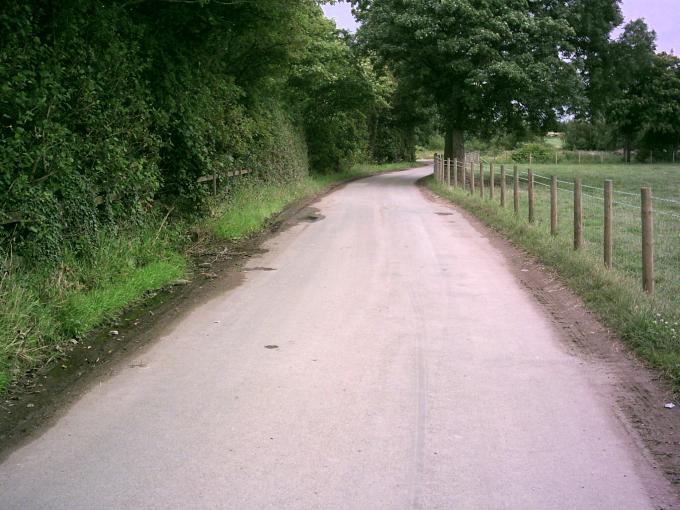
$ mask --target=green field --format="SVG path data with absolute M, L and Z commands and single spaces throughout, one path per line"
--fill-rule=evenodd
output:
M 550 226 L 549 177 L 555 175 L 560 181 L 558 185 L 559 236 L 569 243 L 573 238 L 573 178 L 580 177 L 583 185 L 584 235 L 586 252 L 596 261 L 601 261 L 603 256 L 603 239 L 604 211 L 603 188 L 605 179 L 612 179 L 614 188 L 613 224 L 614 246 L 614 267 L 638 286 L 641 278 L 641 230 L 640 189 L 644 186 L 651 186 L 654 199 L 656 294 L 662 304 L 680 309 L 680 178 L 680 167 L 643 165 L 605 165 L 588 166 L 570 165 L 534 165 L 535 180 L 537 227 L 548 234 Z M 527 193 L 522 194 L 522 211 L 526 212 L 528 208 Z M 520 167 L 525 180 L 527 175 L 526 167 Z M 527 182 L 523 179 L 521 188 L 525 191 Z
M 435 191 L 468 209 L 548 265 L 555 267 L 565 279 L 604 320 L 647 359 L 680 383 L 680 179 L 680 167 L 667 165 L 534 165 L 536 222 L 532 225 L 528 224 L 527 166 L 520 164 L 520 210 L 518 216 L 514 214 L 512 195 L 512 165 L 507 165 L 507 209 L 500 208 L 500 165 L 495 166 L 496 193 L 493 202 L 489 197 L 489 174 L 486 166 L 486 197 L 481 201 L 478 188 L 474 196 L 459 189 L 451 189 L 433 181 L 429 184 Z M 641 286 L 641 229 L 640 190 L 641 186 L 651 186 L 654 194 L 655 260 L 656 294 L 652 297 L 643 294 Z M 602 190 L 605 178 L 613 180 L 615 193 L 613 211 L 614 269 L 606 270 L 603 263 L 603 225 L 604 203 Z M 581 252 L 573 252 L 573 177 L 581 177 L 583 185 L 584 234 L 585 246 Z M 549 185 L 552 174 L 559 178 L 558 206 L 559 234 L 554 237 L 550 235 L 550 214 Z

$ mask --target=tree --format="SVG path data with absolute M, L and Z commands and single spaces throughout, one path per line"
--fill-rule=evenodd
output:
M 566 60 L 573 52 L 569 38 L 575 34 L 566 20 L 568 12 L 565 2 L 554 0 L 528 2 L 519 0 L 422 0 L 414 3 L 401 0 L 354 0 L 355 13 L 363 23 L 358 34 L 360 39 L 391 67 L 398 78 L 407 77 L 436 104 L 444 120 L 446 156 L 463 158 L 465 132 L 479 133 L 495 128 L 513 129 L 530 125 L 540 129 L 554 122 L 578 84 L 573 66 Z
M 292 63 L 287 82 L 290 94 L 306 134 L 311 168 L 320 172 L 338 172 L 344 170 L 354 162 L 364 156 L 368 137 L 368 119 L 378 108 L 387 106 L 383 84 L 379 80 L 368 61 L 356 55 L 352 48 L 352 37 L 345 32 L 337 30 L 333 22 L 325 18 L 319 8 L 308 13 L 300 22 L 308 38 L 304 46 Z
M 610 92 L 609 110 L 608 117 L 614 123 L 624 142 L 624 157 L 626 161 L 630 162 L 633 143 L 640 132 L 646 116 L 648 116 L 647 107 L 656 101 L 649 88 L 648 79 L 658 62 L 655 62 L 656 34 L 650 30 L 643 20 L 638 19 L 627 24 L 619 38 L 612 46 L 612 54 L 616 63 L 610 80 L 615 86 Z
M 574 101 L 575 110 L 579 115 L 595 122 L 601 122 L 606 115 L 610 103 L 616 92 L 617 84 L 611 78 L 617 66 L 617 61 L 610 36 L 613 30 L 623 22 L 620 6 L 620 0 L 575 0 L 569 11 L 569 21 L 574 30 L 570 39 L 575 50 L 573 61 L 580 72 L 586 101 Z
M 640 150 L 639 159 L 645 159 L 650 150 L 664 151 L 670 149 L 675 150 L 680 144 L 680 58 L 663 53 L 658 55 L 652 55 L 643 72 L 635 73 L 636 79 L 629 82 L 624 95 L 613 103 L 612 117 L 625 140 L 625 153 L 626 161 L 630 161 L 632 144 L 636 142 Z

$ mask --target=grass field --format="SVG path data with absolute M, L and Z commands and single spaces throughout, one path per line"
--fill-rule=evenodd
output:
M 594 260 L 601 261 L 603 257 L 604 202 L 603 195 L 604 179 L 612 179 L 614 188 L 613 224 L 614 240 L 614 267 L 639 285 L 641 274 L 641 230 L 640 189 L 644 186 L 651 186 L 654 198 L 655 226 L 655 255 L 657 298 L 663 306 L 680 309 L 680 167 L 641 165 L 605 165 L 588 166 L 570 165 L 534 165 L 536 198 L 537 228 L 548 234 L 550 213 L 549 190 L 550 176 L 554 175 L 560 180 L 558 184 L 559 236 L 569 242 L 572 238 L 573 226 L 573 178 L 581 177 L 583 185 L 584 231 L 585 249 Z M 528 210 L 527 193 L 522 193 L 522 211 Z M 522 169 L 522 189 L 526 188 L 526 168 Z
M 500 168 L 496 166 L 496 199 L 490 201 L 488 181 L 484 199 L 459 189 L 452 189 L 431 180 L 430 185 L 436 192 L 465 207 L 528 251 L 559 271 L 570 286 L 582 296 L 587 304 L 648 360 L 680 384 L 680 181 L 680 167 L 667 165 L 535 165 L 536 223 L 528 225 L 527 168 L 520 165 L 521 198 L 519 216 L 512 211 L 512 169 L 508 165 L 507 180 L 508 198 L 506 210 L 499 206 Z M 641 186 L 651 186 L 656 198 L 654 202 L 655 234 L 656 294 L 650 298 L 641 290 L 641 239 L 640 190 Z M 606 270 L 603 263 L 603 184 L 605 179 L 612 179 L 614 184 L 614 270 Z M 583 183 L 584 230 L 585 248 L 580 252 L 573 252 L 573 178 L 579 176 Z M 559 179 L 558 205 L 559 233 L 555 238 L 550 235 L 549 179 L 552 174 Z
M 190 265 L 189 244 L 186 233 L 190 226 L 182 222 L 168 225 L 161 217 L 156 222 L 147 226 L 102 233 L 93 253 L 87 260 L 67 255 L 55 270 L 22 269 L 14 260 L 0 261 L 0 389 L 0 393 L 27 369 L 40 366 L 48 361 L 59 346 L 73 338 L 84 336 L 97 327 L 114 318 L 126 307 L 144 298 L 147 293 L 161 288 L 186 275 Z M 212 216 L 197 227 L 224 239 L 239 239 L 259 232 L 270 218 L 295 200 L 324 191 L 334 183 L 379 172 L 409 168 L 414 163 L 400 163 L 389 165 L 358 165 L 348 172 L 323 176 L 312 176 L 293 182 L 273 184 L 245 180 L 237 181 L 228 198 L 216 203 Z

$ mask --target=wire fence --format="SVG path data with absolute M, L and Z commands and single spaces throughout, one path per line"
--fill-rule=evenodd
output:
M 486 157 L 496 163 L 508 163 L 531 164 L 536 163 L 551 164 L 562 164 L 575 163 L 587 165 L 620 163 L 625 160 L 623 150 L 614 151 L 596 150 L 577 150 L 555 149 L 538 153 L 522 151 L 500 150 L 487 153 Z M 651 151 L 640 160 L 637 153 L 633 154 L 632 160 L 651 164 L 658 163 L 670 163 L 675 164 L 680 161 L 680 150 L 669 150 L 658 152 Z
M 517 206 L 516 214 L 558 241 L 576 246 L 579 229 L 583 240 L 578 249 L 627 276 L 640 282 L 649 293 L 655 293 L 674 306 L 680 305 L 680 200 L 671 197 L 651 196 L 648 205 L 643 199 L 644 189 L 637 193 L 616 189 L 610 180 L 611 193 L 606 193 L 606 180 L 601 187 L 582 184 L 579 179 L 569 180 L 504 165 L 495 165 L 491 162 L 470 163 L 444 159 L 435 155 L 435 179 L 451 186 L 463 187 L 470 193 L 501 202 L 502 173 L 505 175 L 505 207 L 512 211 Z M 582 222 L 574 215 L 579 202 L 582 212 Z M 611 211 L 608 230 L 607 208 Z M 651 242 L 643 242 L 647 233 Z M 645 228 L 644 217 L 649 219 Z

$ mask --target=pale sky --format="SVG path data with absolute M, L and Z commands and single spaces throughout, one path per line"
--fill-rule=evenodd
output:
M 626 20 L 641 18 L 645 18 L 649 26 L 657 32 L 658 40 L 657 39 L 658 50 L 680 54 L 680 0 L 623 0 L 622 9 Z M 345 1 L 332 6 L 323 6 L 324 11 L 328 17 L 335 19 L 338 27 L 354 31 L 358 25 L 351 14 L 350 4 Z

